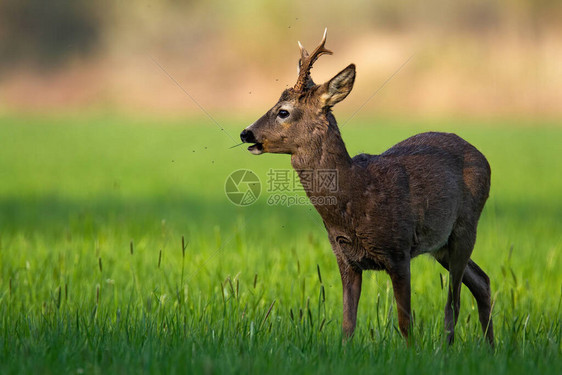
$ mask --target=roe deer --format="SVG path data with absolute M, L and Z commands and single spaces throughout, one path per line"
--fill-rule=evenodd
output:
M 429 253 L 449 272 L 450 279 L 444 324 L 449 345 L 453 343 L 455 325 L 459 316 L 461 281 L 467 286 L 476 299 L 482 329 L 490 345 L 494 345 L 489 277 L 470 258 L 475 242 L 479 217 L 489 194 L 491 170 L 485 157 L 473 146 L 455 134 L 431 132 L 415 135 L 397 144 L 380 155 L 360 154 L 351 158 L 347 151 L 331 109 L 337 103 L 345 99 L 352 89 L 356 74 L 355 65 L 351 64 L 324 84 L 316 85 L 309 74 L 312 66 L 320 55 L 333 53 L 325 48 L 326 31 L 320 45 L 310 54 L 300 45 L 299 73 L 296 84 L 283 92 L 278 102 L 262 117 L 241 132 L 242 142 L 254 144 L 247 148 L 253 154 L 258 155 L 266 152 L 291 154 L 291 165 L 296 170 L 307 193 L 322 218 L 339 267 L 343 288 L 343 338 L 352 337 L 356 326 L 357 309 L 360 296 L 363 270 L 385 270 L 390 276 L 396 301 L 400 332 L 408 340 L 411 328 L 411 311 L 410 260 L 420 254 Z M 334 192 L 304 181 L 305 173 L 322 170 L 337 171 L 338 189 Z M 335 204 L 327 204 L 318 197 L 336 196 Z

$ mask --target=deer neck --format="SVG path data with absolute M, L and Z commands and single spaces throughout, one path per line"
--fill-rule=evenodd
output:
M 291 164 L 296 171 L 308 196 L 315 196 L 338 195 L 345 194 L 343 187 L 342 181 L 350 181 L 352 169 L 352 160 L 346 148 L 336 123 L 335 118 L 329 112 L 325 123 L 320 124 L 313 132 L 314 138 L 307 147 L 299 149 L 291 156 Z M 336 175 L 337 183 L 337 189 L 333 189 L 324 178 L 330 178 L 334 176 L 328 176 L 331 172 Z M 314 179 L 312 184 L 309 183 L 311 177 Z

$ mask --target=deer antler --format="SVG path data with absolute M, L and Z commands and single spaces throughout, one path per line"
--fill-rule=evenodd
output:
M 326 37 L 327 33 L 327 27 L 324 33 L 323 38 L 319 46 L 315 49 L 311 55 L 306 51 L 300 42 L 298 42 L 300 48 L 301 56 L 299 63 L 299 73 L 297 81 L 293 89 L 297 92 L 301 92 L 310 87 L 315 85 L 310 76 L 310 71 L 314 63 L 318 58 L 320 56 L 324 54 L 332 54 L 332 51 L 325 48 Z

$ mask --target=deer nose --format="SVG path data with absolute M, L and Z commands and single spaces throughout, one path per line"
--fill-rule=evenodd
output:
M 241 133 L 240 136 L 241 141 L 245 143 L 255 143 L 257 142 L 253 133 L 251 130 L 244 129 Z

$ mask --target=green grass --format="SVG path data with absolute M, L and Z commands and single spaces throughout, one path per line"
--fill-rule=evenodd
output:
M 454 347 L 444 347 L 443 321 L 447 276 L 441 267 L 426 256 L 414 259 L 412 270 L 415 345 L 408 349 L 399 334 L 391 289 L 386 273 L 365 273 L 356 337 L 344 347 L 341 342 L 341 295 L 339 274 L 319 216 L 310 205 L 289 207 L 267 205 L 265 188 L 257 203 L 248 207 L 234 207 L 224 195 L 224 183 L 230 171 L 250 167 L 266 184 L 268 168 L 290 168 L 288 156 L 273 155 L 252 156 L 242 147 L 230 149 L 244 125 L 243 121 L 219 121 L 227 129 L 222 131 L 206 119 L 165 119 L 101 115 L 48 117 L 3 115 L 0 126 L 0 373 L 271 373 L 282 374 L 339 373 L 492 373 L 497 374 L 562 373 L 561 343 L 562 259 L 562 128 L 537 123 L 533 127 L 500 122 L 415 122 L 356 119 L 341 129 L 350 151 L 378 153 L 410 135 L 430 129 L 454 131 L 478 147 L 488 158 L 493 170 L 492 192 L 480 222 L 478 239 L 473 257 L 492 278 L 497 349 L 492 353 L 482 340 L 475 302 L 465 287 Z

